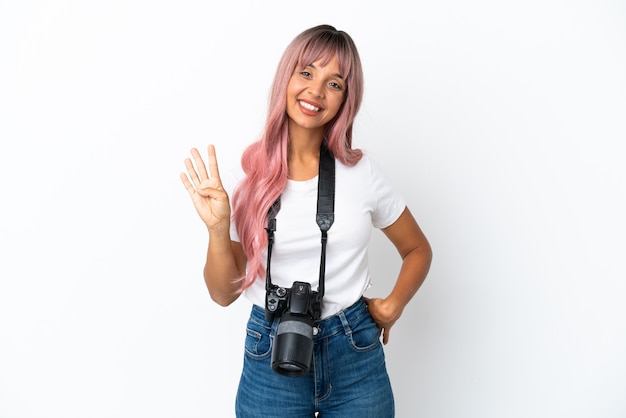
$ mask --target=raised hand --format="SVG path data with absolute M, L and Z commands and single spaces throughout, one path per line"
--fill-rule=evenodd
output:
M 198 214 L 206 225 L 209 231 L 229 227 L 231 210 L 229 202 L 229 197 L 224 189 L 220 178 L 214 145 L 208 145 L 208 163 L 209 169 L 208 173 L 204 162 L 198 150 L 194 147 L 191 151 L 191 155 L 193 159 L 189 158 L 185 158 L 185 164 L 189 177 L 185 173 L 181 173 L 180 177 L 184 186 L 188 192 L 190 196 Z

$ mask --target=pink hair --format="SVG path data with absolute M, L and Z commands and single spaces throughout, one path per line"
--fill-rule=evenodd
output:
M 332 57 L 336 56 L 341 74 L 346 82 L 346 94 L 345 99 L 336 117 L 325 126 L 324 141 L 331 152 L 343 165 L 354 166 L 360 159 L 363 153 L 358 149 L 352 149 L 352 132 L 354 119 L 360 107 L 363 94 L 363 74 L 359 56 L 355 44 L 349 35 L 328 25 L 321 25 L 306 30 L 293 39 L 286 49 L 278 65 L 270 94 L 267 121 L 261 137 L 243 152 L 241 163 L 246 176 L 233 193 L 233 217 L 243 249 L 248 259 L 247 271 L 242 280 L 242 290 L 250 286 L 257 278 L 266 276 L 260 254 L 267 244 L 267 236 L 264 229 L 267 224 L 267 213 L 270 207 L 279 196 L 287 183 L 288 169 L 287 155 L 288 139 L 288 117 L 286 113 L 287 87 L 295 68 L 302 68 L 321 59 L 324 66 Z

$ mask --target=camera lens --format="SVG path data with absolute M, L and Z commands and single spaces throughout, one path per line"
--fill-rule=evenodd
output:
M 289 313 L 284 313 L 278 326 L 273 348 L 272 353 L 271 365 L 273 370 L 282 375 L 295 377 L 304 375 L 308 372 L 313 354 L 313 320 L 308 316 Z
M 280 370 L 281 374 L 290 374 L 299 375 L 306 372 L 303 368 L 298 365 L 289 363 L 285 363 L 283 364 L 277 364 L 276 367 Z

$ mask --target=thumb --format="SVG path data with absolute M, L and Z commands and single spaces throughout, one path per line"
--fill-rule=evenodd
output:
M 385 345 L 387 344 L 389 340 L 390 328 L 386 327 L 385 327 L 383 331 L 383 344 Z

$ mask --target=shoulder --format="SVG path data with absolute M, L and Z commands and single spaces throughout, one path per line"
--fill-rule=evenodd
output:
M 375 180 L 385 176 L 380 166 L 369 153 L 364 152 L 361 158 L 355 165 L 351 166 L 346 165 L 337 160 L 336 166 L 338 175 L 354 176 L 363 179 L 361 180 L 370 179 Z

